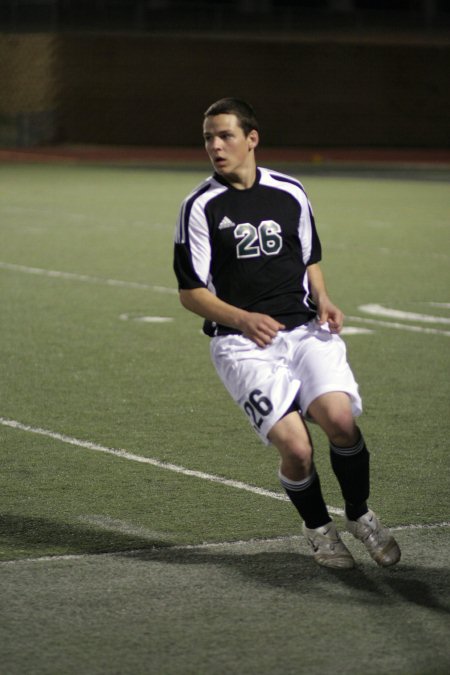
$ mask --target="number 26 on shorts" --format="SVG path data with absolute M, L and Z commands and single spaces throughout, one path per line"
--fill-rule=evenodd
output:
M 255 428 L 260 429 L 265 417 L 271 413 L 273 409 L 273 406 L 271 402 L 267 397 L 263 395 L 262 391 L 258 389 L 254 389 L 250 394 L 243 406 L 243 408 L 252 421 Z

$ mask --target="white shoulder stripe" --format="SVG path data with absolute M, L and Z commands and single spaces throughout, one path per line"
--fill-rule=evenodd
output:
M 184 243 L 186 239 L 186 211 L 190 204 L 197 194 L 201 194 L 208 187 L 212 177 L 208 178 L 198 185 L 186 196 L 181 205 L 176 226 L 175 239 L 175 243 Z
M 261 176 L 260 184 L 269 186 L 284 190 L 289 192 L 295 196 L 298 194 L 298 189 L 306 197 L 306 192 L 301 182 L 289 175 L 276 171 L 263 168 L 260 168 Z
M 182 203 L 176 227 L 175 240 L 176 243 L 185 243 L 187 239 L 187 230 L 191 218 L 191 214 L 195 205 L 196 212 L 199 206 L 203 210 L 208 202 L 227 188 L 219 183 L 211 176 L 205 180 L 189 193 Z

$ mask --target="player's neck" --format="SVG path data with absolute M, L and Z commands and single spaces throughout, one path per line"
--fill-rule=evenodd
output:
M 251 188 L 254 184 L 256 180 L 257 172 L 255 163 L 253 163 L 247 167 L 241 167 L 239 171 L 224 177 L 231 186 L 236 189 L 241 190 L 245 190 Z

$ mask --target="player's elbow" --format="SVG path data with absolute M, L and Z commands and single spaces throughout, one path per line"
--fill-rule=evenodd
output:
M 179 289 L 179 299 L 182 306 L 185 307 L 186 297 L 186 291 L 183 289 Z
M 210 305 L 210 293 L 205 287 L 198 287 L 200 288 L 186 289 L 179 289 L 179 295 L 180 301 L 183 307 L 188 310 L 201 316 L 205 317 L 205 312 L 207 312 Z
M 192 291 L 185 289 L 179 289 L 179 299 L 181 304 L 185 309 L 193 311 L 192 310 L 192 302 L 193 300 L 192 295 Z

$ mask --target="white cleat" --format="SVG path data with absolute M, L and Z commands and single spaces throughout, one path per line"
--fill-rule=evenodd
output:
M 344 544 L 341 539 L 334 523 L 330 522 L 325 525 L 315 529 L 309 529 L 303 523 L 303 532 L 308 543 L 312 550 L 314 559 L 318 564 L 326 567 L 338 569 L 348 569 L 354 567 L 354 560 L 350 552 Z
M 400 548 L 388 528 L 382 525 L 373 511 L 370 510 L 355 521 L 346 519 L 346 528 L 354 537 L 363 543 L 371 556 L 380 566 L 387 567 L 395 564 L 400 560 L 401 554 Z

